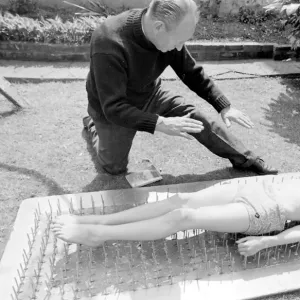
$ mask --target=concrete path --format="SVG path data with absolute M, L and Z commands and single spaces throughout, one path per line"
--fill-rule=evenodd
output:
M 0 60 L 0 74 L 8 80 L 13 79 L 44 80 L 55 79 L 60 80 L 64 79 L 85 80 L 88 72 L 89 62 L 42 62 L 22 61 Z M 292 74 L 300 74 L 300 62 L 290 61 L 276 61 L 269 59 L 271 60 L 255 60 L 223 61 L 205 62 L 202 64 L 206 72 L 212 77 L 220 80 L 224 79 L 247 78 L 262 76 L 287 75 Z M 178 77 L 170 67 L 162 74 L 162 78 L 168 80 L 173 80 Z

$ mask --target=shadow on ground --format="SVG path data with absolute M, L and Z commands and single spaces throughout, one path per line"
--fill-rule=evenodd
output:
M 265 116 L 266 120 L 270 122 L 269 129 L 271 132 L 275 133 L 284 138 L 286 142 L 294 144 L 300 146 L 300 133 L 299 135 L 300 127 L 300 79 L 282 79 L 282 84 L 286 85 L 286 93 L 280 93 L 277 99 L 273 99 L 268 108 L 264 109 L 265 111 Z
M 0 93 L 0 119 L 8 117 L 20 111 L 20 109 L 15 106 L 5 97 Z
M 6 164 L 2 163 L 0 163 L 0 169 L 2 169 L 6 170 L 10 172 L 15 172 L 17 173 L 26 175 L 34 178 L 48 188 L 48 195 L 61 195 L 70 193 L 70 191 L 64 189 L 59 186 L 53 179 L 49 178 L 46 176 L 37 171 L 31 169 L 23 168 Z

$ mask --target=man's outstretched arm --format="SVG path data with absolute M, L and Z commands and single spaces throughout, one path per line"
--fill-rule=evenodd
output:
M 225 108 L 230 106 L 230 102 L 227 98 L 216 85 L 213 81 L 205 72 L 202 66 L 196 64 L 196 62 L 189 52 L 185 45 L 184 45 L 181 51 L 173 50 L 172 57 L 170 65 L 182 81 L 186 85 L 199 96 L 208 102 L 219 112 L 220 112 Z
M 159 131 L 169 135 L 175 135 L 190 138 L 186 133 L 187 131 L 191 133 L 196 133 L 201 131 L 203 127 L 201 122 L 187 117 L 165 118 L 152 113 L 142 111 L 128 102 L 126 93 L 127 87 L 127 81 L 126 66 L 123 65 L 122 60 L 115 56 L 104 54 L 95 54 L 92 58 L 98 97 L 104 114 L 109 121 L 120 126 L 134 129 L 138 131 L 145 131 L 151 133 Z
M 249 128 L 253 128 L 253 123 L 247 115 L 240 111 L 232 107 L 228 99 L 227 98 L 216 85 L 213 81 L 205 72 L 202 66 L 196 64 L 196 62 L 191 55 L 185 45 L 184 45 L 180 52 L 175 49 L 171 55 L 173 55 L 170 65 L 185 84 L 193 91 L 199 96 L 205 100 L 209 103 L 220 113 L 223 120 L 227 127 L 230 127 L 232 121 L 233 121 L 245 127 Z

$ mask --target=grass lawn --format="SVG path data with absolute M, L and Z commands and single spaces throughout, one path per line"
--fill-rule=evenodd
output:
M 113 177 L 101 173 L 90 146 L 82 132 L 82 117 L 86 115 L 85 82 L 67 83 L 20 84 L 15 87 L 30 101 L 33 106 L 29 109 L 15 113 L 11 105 L 4 98 L 0 98 L 0 153 L 0 259 L 2 254 L 20 204 L 25 198 L 60 194 L 86 192 L 109 189 L 130 188 L 123 176 Z M 236 107 L 247 112 L 255 123 L 255 129 L 249 130 L 234 124 L 231 130 L 262 157 L 279 168 L 281 172 L 294 172 L 300 170 L 300 124 L 299 120 L 300 106 L 300 81 L 283 79 L 261 79 L 232 80 L 218 81 L 217 83 Z M 130 169 L 136 168 L 143 158 L 151 159 L 155 166 L 162 171 L 163 181 L 158 184 L 167 184 L 229 178 L 241 176 L 249 176 L 255 174 L 238 172 L 232 169 L 229 161 L 217 157 L 195 141 L 190 141 L 180 138 L 175 138 L 160 134 L 152 135 L 140 132 L 135 139 L 130 158 Z M 178 81 L 163 83 L 170 89 L 185 96 L 186 100 L 194 104 L 207 113 L 216 115 L 212 108 Z M 264 299 L 299 299 L 300 293 Z

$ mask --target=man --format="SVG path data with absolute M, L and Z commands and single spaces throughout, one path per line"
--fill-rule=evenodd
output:
M 205 73 L 201 66 L 196 66 L 195 60 L 191 56 L 184 43 L 192 37 L 199 17 L 197 6 L 193 0 L 152 0 L 148 8 L 130 10 L 106 19 L 93 33 L 91 41 L 90 59 L 90 68 L 86 85 L 88 96 L 88 110 L 89 116 L 84 118 L 84 127 L 90 132 L 95 150 L 102 168 L 107 172 L 114 175 L 126 172 L 129 152 L 131 148 L 133 139 L 137 131 L 143 131 L 153 134 L 160 132 L 189 139 L 196 139 L 216 155 L 229 159 L 235 168 L 253 171 L 260 175 L 271 174 L 278 174 L 277 170 L 271 167 L 249 150 L 227 129 L 232 121 L 249 128 L 254 125 L 244 113 L 233 108 L 228 100 L 213 82 Z M 171 66 L 179 77 L 189 88 L 211 104 L 221 115 L 225 124 L 206 116 L 192 105 L 186 104 L 183 98 L 163 88 L 159 77 L 167 66 Z

